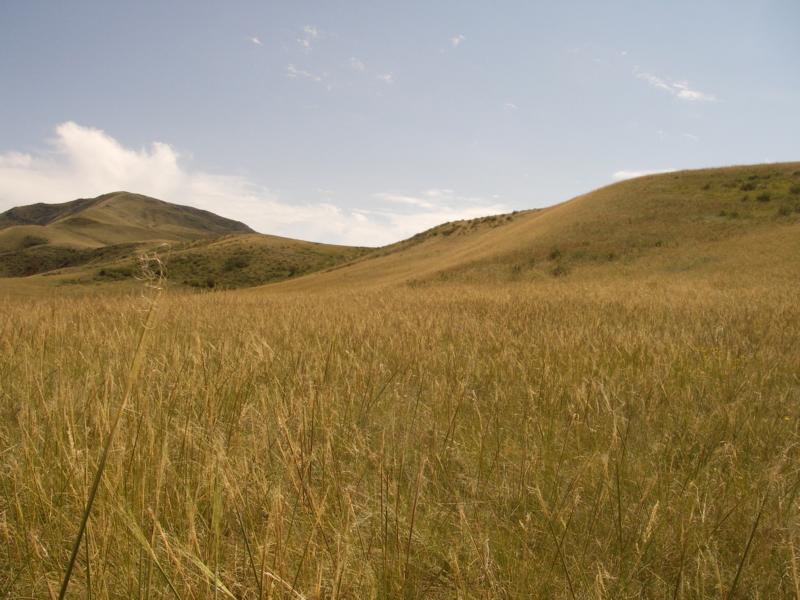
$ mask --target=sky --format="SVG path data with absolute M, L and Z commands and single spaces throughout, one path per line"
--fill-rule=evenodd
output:
M 7 0 L 0 1 L 0 210 L 37 202 L 61 202 L 122 189 L 202 208 L 245 222 L 260 232 L 331 243 L 378 245 L 393 242 L 445 221 L 551 205 L 615 181 L 646 173 L 698 167 L 800 160 L 800 2 L 794 0 L 418 1 L 138 1 L 134 2 Z

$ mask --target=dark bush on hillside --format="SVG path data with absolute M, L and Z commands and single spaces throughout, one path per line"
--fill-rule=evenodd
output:
M 47 243 L 47 239 L 32 235 L 25 235 L 21 240 L 19 246 L 23 249 L 28 248 L 39 245 L 45 244 Z
M 130 267 L 119 267 L 113 268 L 102 268 L 95 274 L 95 279 L 108 280 L 120 280 L 130 278 L 134 276 L 134 270 Z
M 234 256 L 227 259 L 223 265 L 223 271 L 227 271 L 225 272 L 246 268 L 249 264 L 248 258 L 241 256 Z
M 549 260 L 555 260 L 559 259 L 562 255 L 561 249 L 557 248 L 553 248 L 548 255 Z
M 740 199 L 741 202 L 745 202 L 749 201 L 750 197 L 749 194 L 744 194 Z
M 559 264 L 553 268 L 550 273 L 554 277 L 562 277 L 567 276 L 569 272 L 568 268 L 564 265 Z
M 755 183 L 750 182 L 746 182 L 741 185 L 740 188 L 741 191 L 752 191 L 756 189 L 756 187 Z
M 789 188 L 789 192 L 794 195 L 800 195 L 800 185 L 793 185 Z
M 758 202 L 765 203 L 770 201 L 771 199 L 771 194 L 767 192 L 766 192 L 759 194 L 756 198 Z

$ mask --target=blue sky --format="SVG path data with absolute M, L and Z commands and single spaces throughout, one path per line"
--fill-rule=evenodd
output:
M 4 0 L 0 14 L 0 210 L 31 202 L 59 202 L 123 188 L 205 208 L 246 222 L 262 232 L 322 241 L 373 245 L 391 242 L 446 220 L 549 205 L 625 177 L 651 171 L 800 159 L 800 3 L 795 0 L 706 1 L 424 2 L 47 2 Z

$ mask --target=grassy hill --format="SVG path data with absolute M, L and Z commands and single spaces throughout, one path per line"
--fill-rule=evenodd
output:
M 160 251 L 168 257 L 168 269 L 172 283 L 200 287 L 238 287 L 266 283 L 324 268 L 362 255 L 366 250 L 341 246 L 318 244 L 258 234 L 242 223 L 221 217 L 210 212 L 125 192 L 117 192 L 90 199 L 82 199 L 60 204 L 37 204 L 14 208 L 0 215 L 0 277 L 21 277 L 38 275 L 41 283 L 91 284 L 132 281 L 136 273 L 136 256 L 165 243 L 170 246 Z
M 800 277 L 800 163 L 790 163 L 685 171 L 644 177 L 611 185 L 549 208 L 441 225 L 402 243 L 384 248 L 353 264 L 280 285 L 285 290 L 319 290 L 340 287 L 404 284 L 419 285 L 440 281 L 479 282 L 521 281 L 555 277 L 569 277 L 645 275 L 654 272 L 696 275 L 735 274 L 744 268 L 748 273 L 792 277 Z
M 40 283 L 102 284 L 132 280 L 136 270 L 136 256 L 160 243 L 169 242 L 169 278 L 177 286 L 237 288 L 286 281 L 279 290 L 319 290 L 400 284 L 416 286 L 445 281 L 476 282 L 534 281 L 556 277 L 626 277 L 662 273 L 680 276 L 723 276 L 800 277 L 800 162 L 697 170 L 648 176 L 611 185 L 548 208 L 443 224 L 403 241 L 377 250 L 310 243 L 257 234 L 241 223 L 190 207 L 174 205 L 144 196 L 120 192 L 55 205 L 39 204 L 16 208 L 0 215 L 0 277 L 38 276 Z

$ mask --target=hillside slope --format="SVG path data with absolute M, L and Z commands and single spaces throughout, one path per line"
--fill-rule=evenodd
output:
M 116 192 L 89 199 L 81 199 L 59 204 L 37 204 L 13 208 L 0 215 L 0 251 L 20 250 L 44 243 L 77 249 L 92 248 L 124 243 L 151 241 L 185 241 L 234 233 L 254 233 L 251 229 L 242 223 L 221 217 L 210 212 L 186 206 L 176 205 L 142 195 L 123 192 Z
M 365 249 L 314 243 L 258 234 L 242 223 L 200 209 L 173 204 L 138 194 L 116 192 L 89 199 L 82 199 L 60 204 L 37 204 L 14 208 L 0 215 L 0 277 L 46 277 L 46 283 L 108 283 L 134 280 L 137 270 L 137 258 L 141 253 L 158 247 L 166 260 L 170 278 L 173 283 L 199 287 L 240 287 L 262 284 L 328 267 L 364 255 Z
M 378 251 L 357 262 L 278 285 L 278 290 L 320 290 L 340 287 L 402 284 L 423 285 L 438 281 L 493 282 L 559 277 L 626 276 L 662 273 L 695 274 L 701 276 L 720 274 L 736 275 L 741 269 L 757 277 L 800 277 L 800 162 L 687 171 L 648 176 L 613 184 L 549 208 L 442 225 L 402 243 Z

